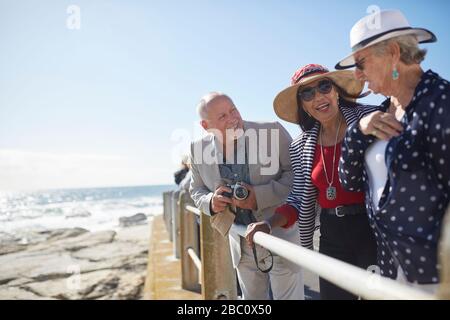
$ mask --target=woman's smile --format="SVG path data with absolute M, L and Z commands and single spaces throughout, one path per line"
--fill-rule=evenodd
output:
M 318 112 L 326 112 L 330 110 L 330 104 L 328 103 L 323 103 L 315 107 L 315 110 Z

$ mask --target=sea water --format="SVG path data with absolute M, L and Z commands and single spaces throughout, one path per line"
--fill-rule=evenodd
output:
M 143 212 L 148 217 L 161 214 L 163 209 L 162 192 L 174 189 L 173 185 L 158 185 L 156 186 L 120 187 L 104 188 L 70 189 L 51 190 L 28 192 L 0 193 L 0 240 L 25 234 L 31 231 L 41 231 L 62 228 L 69 228 L 80 227 L 90 231 L 115 230 L 119 227 L 119 218 Z

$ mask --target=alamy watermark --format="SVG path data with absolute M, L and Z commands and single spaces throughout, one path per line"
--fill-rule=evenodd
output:
M 264 128 L 258 129 L 250 128 L 245 130 L 241 129 L 227 129 L 224 134 L 218 130 L 211 129 L 208 136 L 196 140 L 192 145 L 191 156 L 191 160 L 193 164 L 199 164 L 214 165 L 226 163 L 227 164 L 241 164 L 256 165 L 260 166 L 260 175 L 273 175 L 277 174 L 280 168 L 280 145 L 282 137 L 278 128 Z M 179 161 L 181 152 L 193 139 L 187 130 L 177 129 L 172 134 L 172 141 L 177 141 L 172 150 L 172 159 L 176 164 Z M 231 146 L 226 148 L 225 154 L 222 154 L 222 145 Z
M 372 265 L 367 268 L 367 273 L 368 271 L 369 275 L 366 281 L 366 285 L 368 289 L 375 290 L 380 290 L 381 288 L 381 270 L 379 266 L 377 265 Z
M 69 15 L 66 20 L 66 27 L 70 30 L 80 30 L 81 28 L 81 10 L 79 6 L 77 5 L 69 5 L 66 10 L 66 13 Z
M 381 17 L 380 13 L 381 9 L 376 5 L 369 5 L 366 11 L 369 15 L 365 18 L 366 20 L 365 22 L 368 29 L 371 30 L 376 30 L 381 29 Z
M 67 273 L 71 275 L 66 279 L 66 286 L 69 291 L 79 291 L 81 288 L 81 269 L 79 265 L 69 265 L 66 270 L 66 274 Z

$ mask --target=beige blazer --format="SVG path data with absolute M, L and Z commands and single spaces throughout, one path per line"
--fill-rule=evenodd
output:
M 244 138 L 240 138 L 240 143 L 247 139 L 245 146 L 250 163 L 249 167 L 250 183 L 254 188 L 258 210 L 254 213 L 256 220 L 261 221 L 269 218 L 273 215 L 276 208 L 285 201 L 290 191 L 293 177 L 290 160 L 289 149 L 292 139 L 284 127 L 279 122 L 261 123 L 244 121 L 244 133 L 256 132 L 257 142 L 257 149 L 249 141 L 251 134 Z M 197 207 L 210 216 L 210 204 L 213 193 L 217 187 L 223 184 L 219 171 L 218 161 L 223 158 L 218 139 L 211 134 L 199 140 L 191 143 L 191 150 L 192 178 L 190 186 L 190 194 Z M 297 222 L 289 229 L 277 228 L 273 229 L 273 235 L 296 244 L 300 244 Z M 238 265 L 241 257 L 240 236 L 230 231 L 229 235 L 232 258 L 234 267 Z M 204 154 L 216 159 L 215 164 L 204 160 Z M 261 152 L 273 161 L 267 165 L 267 158 L 254 155 Z M 274 143 L 272 147 L 272 135 L 275 131 L 279 133 L 274 135 Z M 265 145 L 269 148 L 259 147 Z

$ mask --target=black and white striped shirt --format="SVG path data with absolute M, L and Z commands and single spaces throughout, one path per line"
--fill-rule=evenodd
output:
M 313 249 L 313 236 L 316 226 L 315 224 L 318 205 L 316 200 L 318 192 L 311 180 L 311 176 L 313 163 L 320 125 L 321 124 L 317 123 L 313 128 L 303 133 L 291 143 L 290 150 L 290 155 L 294 178 L 293 185 L 286 202 L 298 210 L 298 217 L 300 240 L 302 246 L 308 248 Z M 373 106 L 362 105 L 350 106 L 341 106 L 339 108 L 343 115 L 348 126 L 360 119 L 364 116 L 378 109 Z

